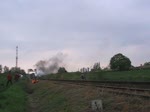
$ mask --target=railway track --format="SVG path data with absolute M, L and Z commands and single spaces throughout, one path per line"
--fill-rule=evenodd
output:
M 125 82 L 117 81 L 90 81 L 74 80 L 62 80 L 48 79 L 51 81 L 56 81 L 57 83 L 60 82 L 58 83 L 72 84 L 86 86 L 93 86 L 99 88 L 101 92 L 103 91 L 110 92 L 112 93 L 125 95 L 130 96 L 135 96 L 144 98 L 148 98 L 149 100 L 150 96 L 150 87 L 149 89 L 150 82 L 127 82 L 123 81 Z

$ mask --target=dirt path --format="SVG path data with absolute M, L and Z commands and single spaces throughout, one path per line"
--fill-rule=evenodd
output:
M 28 107 L 29 107 L 27 111 L 28 112 L 37 112 L 37 99 L 34 98 L 34 93 L 33 95 L 34 91 L 33 88 L 34 84 L 33 86 L 30 82 L 27 86 L 27 90 L 28 96 L 27 95 L 28 101 Z
M 37 112 L 37 103 L 32 97 L 32 95 L 28 95 L 28 99 L 29 103 L 30 112 Z

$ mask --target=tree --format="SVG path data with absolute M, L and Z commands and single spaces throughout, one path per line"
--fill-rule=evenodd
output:
M 2 65 L 0 65 L 0 73 L 2 73 Z
M 150 67 L 150 62 L 145 62 L 143 66 L 140 68 L 145 69 L 149 69 Z
M 24 70 L 19 67 L 13 67 L 9 70 L 13 73 L 16 73 L 17 72 L 23 75 L 27 73 L 25 73 L 25 70 Z
M 16 72 L 16 70 L 17 72 L 16 67 L 13 67 L 9 70 L 12 72 Z
M 21 69 L 20 72 L 22 75 L 26 75 L 26 73 L 24 69 Z
M 93 69 L 96 70 L 100 70 L 101 69 L 100 64 L 99 62 L 98 62 L 94 64 Z
M 94 64 L 92 69 L 90 70 L 93 71 L 97 71 L 101 70 L 100 63 L 101 62 L 98 62 Z
M 86 68 L 84 67 L 80 69 L 80 72 L 84 73 L 85 72 L 89 72 L 89 68 Z
M 145 62 L 143 66 L 150 67 L 150 62 Z
M 58 73 L 66 73 L 67 72 L 65 68 L 64 67 L 60 67 L 58 70 Z
M 4 73 L 8 72 L 9 71 L 9 67 L 5 66 L 4 67 Z
M 103 67 L 103 71 L 110 71 L 111 69 L 110 70 L 110 65 L 106 66 L 104 69 Z
M 110 68 L 113 70 L 117 70 L 121 71 L 125 70 L 129 70 L 131 66 L 131 62 L 130 59 L 120 53 L 119 53 L 115 55 L 111 58 L 110 63 Z

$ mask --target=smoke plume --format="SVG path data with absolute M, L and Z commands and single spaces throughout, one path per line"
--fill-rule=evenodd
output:
M 65 64 L 63 62 L 66 56 L 66 55 L 62 53 L 59 53 L 54 56 L 47 60 L 41 60 L 37 62 L 35 66 L 38 71 L 43 74 L 56 73 L 57 73 L 57 72 L 60 66 L 61 68 L 63 66 L 64 68 Z

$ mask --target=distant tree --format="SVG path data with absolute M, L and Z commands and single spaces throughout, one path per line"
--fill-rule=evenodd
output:
M 111 69 L 110 70 L 110 65 L 109 65 L 105 67 L 104 66 L 103 71 L 110 71 Z
M 86 68 L 84 67 L 80 69 L 80 72 L 84 73 L 85 72 L 89 72 L 89 67 Z
M 92 69 L 90 70 L 92 71 L 96 71 L 101 70 L 100 63 L 98 62 L 94 64 Z
M 110 63 L 110 68 L 113 70 L 119 70 L 120 71 L 125 70 L 129 70 L 131 66 L 131 62 L 130 59 L 120 53 L 119 53 L 115 55 L 111 58 Z
M 58 70 L 58 73 L 66 73 L 67 72 L 65 68 L 64 67 L 60 67 Z
M 145 62 L 141 67 L 141 69 L 149 69 L 150 67 L 150 62 Z
M 24 69 L 21 69 L 20 72 L 20 74 L 25 75 L 26 73 Z
M 2 65 L 0 65 L 0 73 L 2 73 Z
M 100 64 L 101 63 L 95 63 L 93 67 L 93 69 L 98 70 L 100 70 L 101 69 Z
M 17 71 L 16 67 L 12 67 L 10 70 L 12 71 L 10 72 L 16 72 Z
M 150 62 L 145 62 L 143 66 L 149 66 L 150 68 Z
M 24 70 L 19 67 L 15 68 L 17 67 L 13 67 L 10 69 L 12 73 L 16 73 L 17 72 L 23 75 L 27 73 L 24 72 L 26 71 Z
M 3 70 L 4 68 L 4 73 L 8 72 L 9 71 L 9 67 L 5 66 L 4 66 Z

